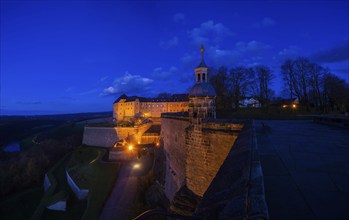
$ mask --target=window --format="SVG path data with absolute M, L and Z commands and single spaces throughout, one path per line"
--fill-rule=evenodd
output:
M 203 74 L 202 77 L 203 82 L 207 81 L 206 80 L 205 76 L 206 78 L 206 74 Z

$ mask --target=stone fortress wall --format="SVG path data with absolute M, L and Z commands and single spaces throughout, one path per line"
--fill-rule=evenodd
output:
M 84 130 L 83 139 L 82 143 L 91 146 L 106 147 L 110 148 L 113 147 L 115 143 L 119 140 L 123 140 L 127 138 L 132 142 L 137 143 L 142 141 L 142 135 L 150 128 L 153 123 L 147 123 L 142 125 L 133 127 L 93 127 L 85 126 Z
M 212 124 L 206 125 L 204 122 L 201 129 L 195 129 L 193 125 L 186 129 L 186 142 L 187 156 L 185 161 L 186 167 L 186 182 L 189 189 L 197 195 L 202 197 L 220 168 L 231 149 L 242 127 L 242 124 L 233 124 L 229 126 L 223 126 L 219 124 Z M 230 129 L 235 126 L 234 130 Z
M 238 135 L 238 132 L 242 129 L 243 125 L 238 123 L 226 123 L 218 120 L 205 123 L 202 123 L 200 129 L 196 129 L 190 123 L 188 118 L 169 116 L 163 115 L 161 123 L 162 124 L 161 135 L 165 152 L 167 165 L 166 170 L 165 192 L 170 201 L 173 199 L 176 193 L 185 184 L 193 192 L 199 196 L 203 196 L 231 149 Z
M 84 129 L 83 139 L 82 144 L 89 145 L 89 146 L 108 147 L 112 147 L 119 138 L 115 128 L 113 127 L 89 127 L 85 126 Z
M 190 125 L 189 120 L 177 120 L 174 118 L 161 118 L 161 133 L 160 137 L 162 138 L 164 149 L 166 157 L 166 172 L 165 189 L 166 195 L 168 199 L 172 200 L 175 194 L 181 187 L 185 182 L 186 171 L 185 166 L 186 150 L 186 140 L 185 129 Z

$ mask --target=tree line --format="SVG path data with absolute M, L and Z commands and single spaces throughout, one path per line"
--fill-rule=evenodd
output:
M 38 143 L 34 143 L 29 149 L 24 150 L 19 153 L 12 153 L 0 151 L 0 198 L 4 197 L 23 190 L 35 187 L 42 186 L 45 173 L 67 153 L 81 145 L 83 132 L 83 128 L 74 130 L 75 124 L 66 124 L 56 129 L 52 129 L 46 132 L 47 133 L 53 132 L 49 136 L 40 138 Z
M 289 59 L 284 62 L 281 67 L 281 72 L 286 88 L 289 93 L 290 97 L 297 97 L 302 105 L 306 107 L 308 110 L 313 107 L 324 112 L 335 111 L 348 111 L 349 107 L 349 87 L 345 80 L 340 78 L 332 73 L 328 68 L 325 68 L 318 64 L 311 62 L 308 58 L 300 57 L 294 60 Z
M 349 111 L 349 85 L 342 79 L 335 75 L 328 69 L 303 57 L 299 57 L 293 60 L 291 59 L 286 59 L 280 67 L 280 72 L 284 85 L 284 91 L 288 94 L 290 99 L 298 98 L 300 105 L 305 107 L 308 110 L 314 108 L 319 111 L 327 112 L 332 111 Z M 268 110 L 275 93 L 271 88 L 275 75 L 268 66 L 262 65 L 253 67 L 239 66 L 229 68 L 222 66 L 216 70 L 210 70 L 210 81 L 217 93 L 216 102 L 217 110 L 232 109 L 238 109 L 240 101 L 247 97 L 252 97 L 256 99 L 261 103 L 262 109 Z

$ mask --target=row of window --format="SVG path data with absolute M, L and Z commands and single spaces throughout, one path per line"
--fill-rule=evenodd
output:
M 157 109 L 151 112 L 182 112 L 186 111 L 182 108 L 183 109 L 174 109 L 176 110 L 171 109 L 168 111 L 166 111 L 162 109 Z M 119 112 L 119 115 L 122 115 L 122 112 Z

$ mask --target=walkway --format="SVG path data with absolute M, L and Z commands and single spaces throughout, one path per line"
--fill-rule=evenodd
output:
M 311 121 L 255 121 L 258 144 L 264 176 L 266 198 L 269 211 L 270 220 L 281 219 L 349 219 L 349 130 L 323 125 L 315 124 Z
M 130 219 L 130 210 L 134 201 L 135 196 L 137 192 L 138 178 L 136 177 L 142 176 L 148 173 L 152 166 L 153 158 L 148 155 L 143 157 L 139 160 L 135 159 L 122 165 L 118 178 L 111 193 L 106 202 L 103 208 L 102 212 L 100 216 L 100 220 L 116 220 Z

